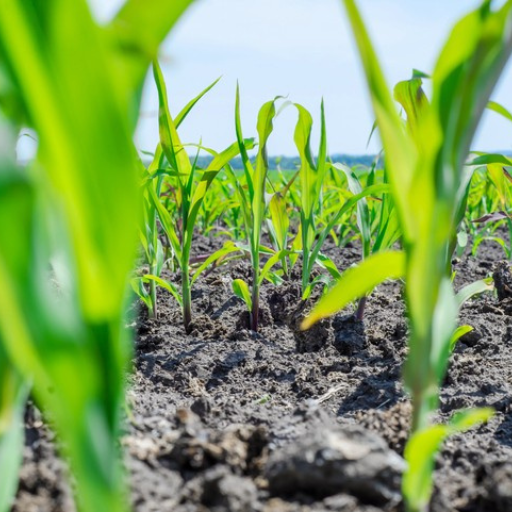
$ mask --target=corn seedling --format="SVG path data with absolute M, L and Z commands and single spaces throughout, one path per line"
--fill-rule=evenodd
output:
M 197 157 L 192 163 L 179 137 L 176 122 L 172 117 L 169 108 L 167 93 L 163 75 L 157 61 L 152 65 L 159 98 L 159 118 L 160 144 L 157 153 L 161 152 L 170 167 L 163 171 L 172 181 L 176 194 L 178 217 L 180 223 L 176 222 L 162 203 L 155 188 L 149 188 L 152 201 L 181 271 L 181 295 L 171 283 L 164 281 L 157 276 L 146 276 L 146 279 L 152 279 L 169 290 L 182 306 L 184 326 L 187 333 L 192 319 L 191 286 L 200 273 L 206 268 L 203 263 L 190 278 L 190 257 L 195 226 L 198 214 L 209 187 L 218 174 L 239 152 L 242 146 L 245 151 L 253 147 L 253 140 L 247 140 L 235 143 L 220 153 L 213 152 L 215 156 L 206 169 L 199 169 L 197 165 Z M 207 258 L 210 265 L 215 260 L 237 249 L 230 245 L 217 252 L 213 258 Z M 194 99 L 189 105 L 189 111 L 195 104 Z
M 267 220 L 268 227 L 271 240 L 274 246 L 275 251 L 282 255 L 281 265 L 283 273 L 286 278 L 290 278 L 290 263 L 288 260 L 289 256 L 287 251 L 290 232 L 290 218 L 288 208 L 287 196 L 289 191 L 298 175 L 298 171 L 293 176 L 288 183 L 285 184 L 281 190 L 275 191 L 271 196 L 268 206 L 270 216 Z
M 175 296 L 181 298 L 172 284 L 162 279 L 161 274 L 166 259 L 165 252 L 160 239 L 160 231 L 158 223 L 158 204 L 161 208 L 169 209 L 162 199 L 163 188 L 168 185 L 165 181 L 167 171 L 165 169 L 165 156 L 161 145 L 159 143 L 153 156 L 152 161 L 146 170 L 141 164 L 141 171 L 143 178 L 143 224 L 140 231 L 140 237 L 146 260 L 149 267 L 149 273 L 144 276 L 132 279 L 132 287 L 139 297 L 147 306 L 150 317 L 157 317 L 156 287 L 159 285 L 171 292 Z M 185 106 L 176 117 L 175 122 L 176 131 L 196 104 L 217 84 L 219 78 L 189 102 Z M 150 286 L 150 291 L 146 291 L 146 285 Z
M 235 123 L 236 133 L 246 184 L 246 189 L 241 185 L 233 171 L 226 165 L 227 170 L 238 196 L 247 235 L 252 268 L 252 289 L 249 293 L 249 286 L 245 281 L 238 279 L 233 282 L 233 292 L 245 302 L 250 313 L 250 327 L 253 331 L 258 332 L 259 304 L 259 292 L 261 284 L 271 269 L 284 255 L 280 252 L 274 254 L 266 263 L 263 269 L 260 268 L 261 234 L 266 206 L 265 199 L 265 190 L 268 170 L 267 147 L 267 142 L 273 130 L 273 122 L 276 115 L 276 103 L 279 97 L 264 104 L 259 111 L 257 123 L 258 141 L 258 150 L 254 164 L 250 162 L 243 136 L 240 114 L 240 99 L 239 88 L 237 85 L 235 111 Z
M 353 172 L 344 165 L 339 168 L 348 172 L 348 176 L 354 186 L 351 190 L 352 194 L 342 207 L 337 206 L 335 215 L 327 222 L 323 229 L 319 229 L 317 225 L 317 217 L 323 197 L 323 184 L 329 165 L 327 161 L 327 145 L 325 125 L 324 107 L 322 102 L 321 113 L 321 129 L 320 146 L 316 163 L 313 158 L 310 143 L 313 121 L 310 113 L 299 104 L 295 105 L 299 113 L 294 139 L 301 159 L 300 176 L 301 193 L 300 198 L 300 243 L 296 247 L 301 251 L 303 260 L 302 273 L 302 299 L 306 300 L 310 295 L 313 287 L 317 284 L 326 281 L 325 276 L 320 276 L 312 281 L 311 274 L 316 263 L 326 269 L 331 277 L 335 279 L 339 278 L 340 274 L 333 261 L 321 252 L 325 239 L 343 216 L 357 206 L 358 210 L 358 216 L 367 214 L 366 197 L 386 191 L 386 185 L 382 184 L 370 186 L 364 190 L 356 180 L 352 180 Z M 363 245 L 369 245 L 369 234 L 365 230 L 363 238 Z M 369 226 L 367 221 L 363 227 Z
M 321 203 L 322 189 L 327 167 L 327 143 L 324 106 L 322 101 L 321 112 L 320 144 L 316 163 L 312 155 L 310 143 L 313 121 L 311 114 L 302 106 L 298 104 L 295 105 L 298 111 L 298 119 L 294 136 L 294 140 L 299 153 L 301 163 L 300 172 L 301 199 L 300 220 L 301 249 L 303 258 L 302 265 L 302 296 L 305 300 L 311 292 L 310 279 L 311 273 L 318 257 L 312 258 L 312 248 L 317 234 L 315 216 Z
M 323 298 L 304 323 L 304 327 L 338 310 L 356 297 L 364 295 L 385 279 L 405 276 L 405 294 L 410 328 L 409 349 L 404 376 L 413 404 L 412 435 L 407 450 L 409 467 L 404 480 L 404 495 L 409 512 L 420 512 L 427 508 L 430 495 L 430 472 L 422 470 L 431 467 L 433 455 L 441 441 L 452 431 L 448 428 L 439 432 L 438 443 L 431 443 L 429 450 L 414 449 L 419 435 L 431 439 L 440 428 L 430 424 L 430 415 L 437 408 L 438 390 L 446 371 L 458 308 L 451 282 L 451 251 L 468 184 L 464 167 L 475 131 L 494 87 L 512 50 L 512 2 L 508 1 L 496 11 L 488 0 L 456 24 L 441 53 L 432 76 L 432 99 L 429 103 L 421 89 L 421 79 L 416 77 L 395 87 L 395 97 L 407 113 L 407 123 L 405 127 L 398 114 L 392 95 L 387 87 L 375 53 L 354 0 L 344 0 L 362 61 L 384 150 L 390 185 L 403 236 L 403 251 L 384 251 L 370 257 L 359 266 L 346 272 L 338 284 Z M 466 413 L 463 417 L 464 426 L 469 427 L 485 413 Z

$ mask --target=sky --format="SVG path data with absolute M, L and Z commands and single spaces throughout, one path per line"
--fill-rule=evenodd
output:
M 262 104 L 280 94 L 307 107 L 315 119 L 313 145 L 318 143 L 320 101 L 325 100 L 329 152 L 334 153 L 363 154 L 380 150 L 378 137 L 367 147 L 367 141 L 373 122 L 369 99 L 341 0 L 196 0 L 163 44 L 161 51 L 161 61 L 168 88 L 171 109 L 174 114 L 188 101 L 220 75 L 222 80 L 197 106 L 180 128 L 182 142 L 202 143 L 219 151 L 234 142 L 234 102 L 237 79 L 240 84 L 244 137 L 254 136 L 258 109 Z M 456 19 L 478 4 L 477 0 L 359 0 L 359 4 L 380 58 L 389 84 L 409 78 L 413 68 L 431 72 L 438 53 Z M 512 124 L 489 112 L 485 118 L 474 144 L 474 150 L 512 150 Z M 143 98 L 141 118 L 136 135 L 137 147 L 153 151 L 158 138 L 156 89 L 149 75 Z M 297 116 L 296 109 L 286 108 L 276 120 L 274 132 L 269 141 L 269 155 L 292 155 L 296 153 L 293 141 L 293 132 Z M 512 65 L 508 67 L 492 98 L 512 109 Z M 98 19 L 107 20 L 120 6 L 119 0 L 89 0 Z

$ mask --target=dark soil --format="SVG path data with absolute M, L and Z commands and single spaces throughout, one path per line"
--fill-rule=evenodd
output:
M 138 512 L 311 512 L 330 511 L 361 512 L 401 512 L 400 477 L 404 464 L 402 457 L 409 426 L 410 404 L 401 382 L 401 370 L 406 350 L 407 328 L 399 283 L 387 283 L 379 287 L 368 300 L 364 323 L 354 322 L 352 308 L 302 334 L 297 328 L 304 313 L 297 279 L 278 288 L 268 284 L 262 288 L 261 331 L 257 334 L 248 330 L 245 306 L 231 293 L 231 279 L 250 275 L 247 262 L 238 262 L 215 270 L 197 282 L 193 290 L 194 318 L 191 335 L 184 335 L 180 310 L 172 299 L 161 292 L 159 320 L 147 320 L 142 314 L 137 325 L 136 353 L 128 398 L 133 418 L 126 422 L 122 443 L 131 484 L 133 508 Z M 512 306 L 490 294 L 470 301 L 463 307 L 460 322 L 475 328 L 460 341 L 453 356 L 442 392 L 438 421 L 446 421 L 453 412 L 466 407 L 493 406 L 497 415 L 486 425 L 449 439 L 437 459 L 435 492 L 431 512 L 512 512 Z M 55 455 L 54 440 L 33 407 L 27 415 L 27 439 L 19 492 L 13 512 L 70 512 L 74 510 L 65 476 L 65 466 Z M 456 264 L 456 288 L 492 274 L 503 255 L 498 246 L 482 246 L 477 260 L 466 257 Z M 357 246 L 328 252 L 342 270 L 360 259 Z

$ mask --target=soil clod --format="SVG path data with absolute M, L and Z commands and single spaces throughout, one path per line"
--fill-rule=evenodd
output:
M 273 453 L 269 461 L 265 474 L 269 482 L 269 489 L 273 495 L 294 495 L 299 489 L 303 493 L 309 493 L 317 497 L 327 497 L 343 492 L 358 498 L 364 503 L 384 505 L 389 502 L 400 502 L 400 489 L 401 475 L 405 468 L 405 461 L 388 447 L 381 437 L 355 425 L 343 427 L 322 427 Z

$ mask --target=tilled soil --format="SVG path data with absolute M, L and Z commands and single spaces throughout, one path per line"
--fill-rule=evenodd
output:
M 193 290 L 194 318 L 191 335 L 184 334 L 179 307 L 162 291 L 159 320 L 148 320 L 142 313 L 137 324 L 136 355 L 127 400 L 132 413 L 122 438 L 134 509 L 138 512 L 311 512 L 330 511 L 359 512 L 401 512 L 400 477 L 404 467 L 402 456 L 409 429 L 410 404 L 400 379 L 406 348 L 407 327 L 399 283 L 384 283 L 369 298 L 363 323 L 355 322 L 350 308 L 304 333 L 297 328 L 304 313 L 298 278 L 279 287 L 267 284 L 262 289 L 260 333 L 248 331 L 246 307 L 231 292 L 231 279 L 251 275 L 246 261 L 219 268 L 198 280 Z M 448 439 L 437 459 L 432 512 L 512 512 L 512 304 L 490 294 L 469 301 L 462 309 L 460 322 L 475 328 L 457 344 L 442 391 L 438 421 L 445 421 L 456 411 L 466 407 L 493 406 L 497 413 L 488 424 Z M 30 407 L 26 419 L 27 439 L 19 492 L 13 512 L 70 512 L 74 510 L 63 463 L 55 456 L 54 440 L 35 409 Z M 481 246 L 477 260 L 467 256 L 455 264 L 457 287 L 490 275 L 503 256 L 497 246 Z M 361 251 L 355 246 L 328 252 L 342 270 L 358 260 Z

